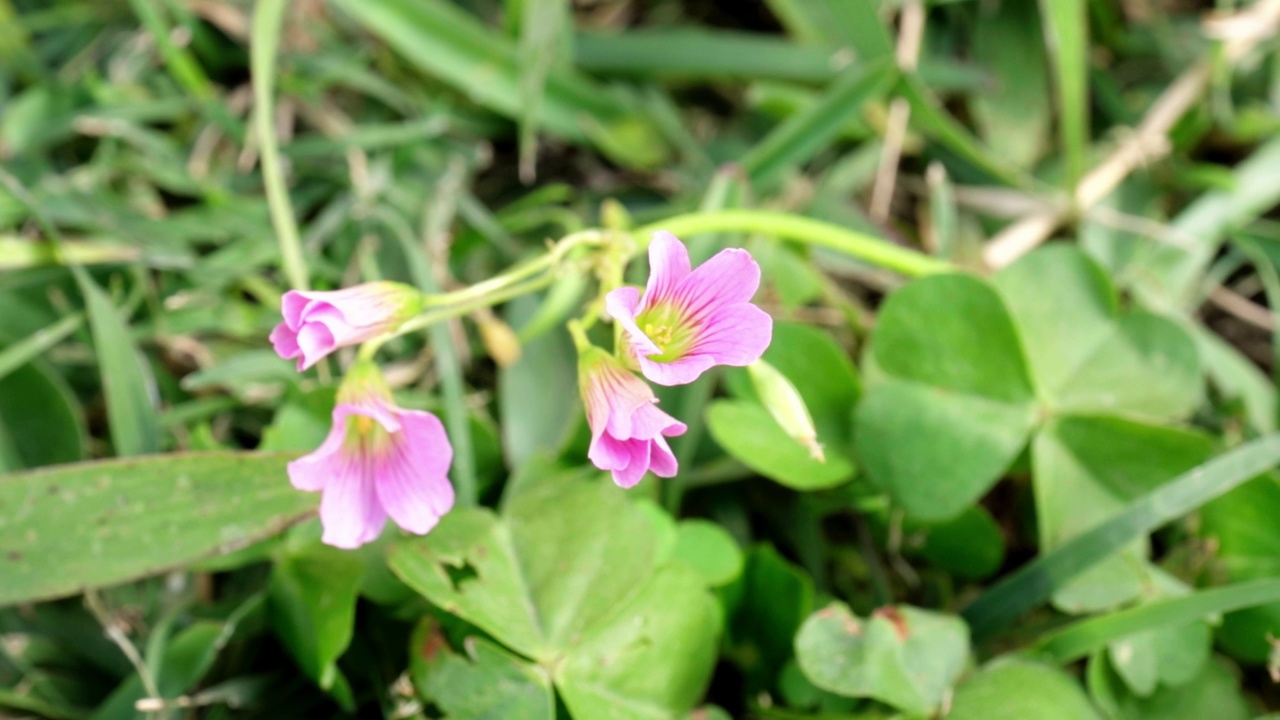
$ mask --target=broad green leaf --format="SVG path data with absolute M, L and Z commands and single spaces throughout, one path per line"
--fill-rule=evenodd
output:
M 498 371 L 497 387 L 502 444 L 509 463 L 516 468 L 522 466 L 536 453 L 557 449 L 564 442 L 580 408 L 576 371 L 576 355 L 568 338 L 563 332 L 550 332 L 523 345 L 519 362 Z M 537 311 L 538 304 L 523 298 L 510 304 L 506 314 L 507 321 L 517 328 Z
M 1280 515 L 1280 482 L 1274 474 L 1269 473 L 1247 483 L 1204 506 L 1200 512 L 1203 538 L 1217 547 L 1217 561 L 1227 576 L 1233 581 L 1259 580 L 1280 575 L 1280 528 L 1274 520 Z M 1266 661 L 1272 649 L 1267 636 L 1280 636 L 1280 603 L 1240 610 L 1226 615 L 1216 631 L 1218 641 L 1234 656 L 1252 662 L 1261 663 Z
M 350 687 L 335 663 L 351 642 L 355 620 L 356 602 L 365 568 L 365 561 L 357 554 L 320 544 L 312 528 L 304 526 L 296 529 L 282 546 L 272 572 L 269 588 L 270 612 L 272 627 L 306 675 L 334 697 L 345 709 L 352 710 L 355 706 Z
M 795 642 L 797 660 L 803 672 L 817 687 L 846 696 L 872 698 L 910 713 L 929 714 L 935 711 L 967 665 L 969 657 L 968 630 L 959 618 L 903 606 L 892 606 L 875 610 L 867 620 L 859 619 L 843 603 L 833 603 L 809 618 L 800 629 Z
M 1020 453 L 1036 420 L 1031 404 L 1015 405 L 913 383 L 890 380 L 870 385 L 857 409 L 855 443 L 868 472 L 915 520 L 942 521 L 952 519 L 976 502 L 998 479 Z
M 579 68 L 599 74 L 620 74 L 650 77 L 684 77 L 729 79 L 738 78 L 792 80 L 813 83 L 827 82 L 835 75 L 831 61 L 832 46 L 803 47 L 776 35 L 678 27 L 646 29 L 621 33 L 579 33 L 574 40 L 574 61 Z
M 716 442 L 732 456 L 757 472 L 784 485 L 799 490 L 813 490 L 837 486 L 853 476 L 855 467 L 840 453 L 828 453 L 823 461 L 813 458 L 808 450 L 788 434 L 764 408 L 754 402 L 744 401 L 720 400 L 711 403 L 707 410 L 707 425 Z
M 1040 720 L 1102 720 L 1100 716 L 1090 703 L 1086 695 L 1071 677 L 1061 670 L 1042 664 L 1019 659 L 997 660 L 958 687 L 953 698 L 947 720 L 1026 720 L 1031 717 Z
M 929 528 L 922 551 L 925 558 L 935 565 L 962 578 L 979 579 L 990 575 L 999 569 L 1005 557 L 1005 543 L 1000 527 L 988 511 L 980 505 L 968 509 L 951 521 Z
M 1068 540 L 1060 547 L 1046 553 L 993 585 L 963 612 L 976 638 L 984 640 L 1045 600 L 1055 591 L 1112 554 L 1157 528 L 1194 510 L 1280 463 L 1280 437 L 1268 436 L 1242 445 L 1187 472 L 1130 502 L 1114 517 Z
M 1193 340 L 1173 321 L 1142 312 L 1120 313 L 1114 288 L 1101 268 L 1077 247 L 1061 244 L 1038 249 L 999 273 L 994 279 L 1022 336 L 1038 395 L 1057 412 L 1114 413 L 1163 419 L 1183 417 L 1192 411 L 1201 398 L 1201 368 Z
M 1011 405 L 1022 405 L 1030 402 L 1034 395 L 1020 340 L 1008 310 L 998 294 L 987 284 L 973 277 L 951 274 L 921 279 L 893 293 L 880 309 L 876 327 L 871 340 L 871 353 L 877 366 L 889 376 L 961 395 L 974 396 Z
M 1239 676 L 1226 662 L 1212 661 L 1204 664 L 1202 672 L 1188 682 L 1162 689 L 1149 699 L 1133 699 L 1125 715 L 1136 720 L 1198 720 L 1211 717 L 1215 720 L 1247 720 L 1254 716 L 1253 709 L 1241 689 Z
M 680 562 L 661 566 L 638 594 L 614 609 L 613 620 L 578 643 L 556 672 L 556 685 L 573 717 L 621 720 L 671 717 L 672 712 L 690 709 L 701 699 L 715 663 L 722 619 L 719 604 L 705 588 L 705 582 L 696 571 Z
M 150 368 L 132 340 L 132 336 L 118 309 L 87 273 L 80 271 L 76 275 L 85 303 L 106 400 L 108 417 L 114 449 L 117 456 L 128 456 L 152 453 L 160 450 L 163 437 L 156 408 L 157 394 Z
M 293 455 L 238 453 L 195 453 L 86 463 L 0 476 L 0 564 L 6 581 L 0 585 L 0 605 L 71 595 L 85 588 L 117 584 L 176 567 L 217 552 L 226 552 L 277 532 L 315 509 L 317 496 L 292 489 L 284 468 Z
M 763 689 L 771 686 L 780 670 L 792 656 L 795 634 L 814 609 L 814 592 L 813 581 L 808 574 L 783 558 L 769 545 L 754 547 L 749 554 L 745 570 L 738 581 L 722 589 L 730 613 L 729 643 L 747 680 L 747 689 Z
M 722 526 L 709 521 L 693 519 L 679 522 L 673 556 L 699 571 L 709 586 L 716 587 L 732 582 L 741 575 L 744 565 L 744 556 L 733 537 Z
M 939 521 L 955 517 L 990 488 L 1023 448 L 1036 419 L 1032 386 L 1015 327 L 999 295 L 984 282 L 964 275 L 940 275 L 919 280 L 892 294 L 882 307 L 871 341 L 870 360 L 887 378 L 869 386 L 857 410 L 855 443 L 868 472 L 915 519 Z
M 419 622 L 410 645 L 410 674 L 420 695 L 444 712 L 446 718 L 481 720 L 555 720 L 555 703 L 550 680 L 542 669 L 514 655 L 497 645 L 480 637 L 468 636 L 463 640 L 461 652 L 455 652 L 440 633 L 438 623 L 429 617 Z
M 1135 695 L 1149 697 L 1160 685 L 1172 687 L 1183 684 L 1196 676 L 1210 656 L 1212 639 L 1210 627 L 1203 620 L 1177 625 L 1172 625 L 1136 633 L 1111 643 L 1108 647 L 1109 658 L 1114 669 Z
M 1040 17 L 1033 2 L 1006 2 L 978 6 L 979 17 L 974 27 L 973 44 L 974 59 L 985 68 L 992 77 L 994 87 L 986 92 L 975 93 L 969 97 L 975 124 L 985 143 L 1018 167 L 1032 168 L 1046 148 L 1051 124 L 1047 64 L 1039 27 Z
M 483 509 L 466 509 L 450 513 L 430 535 L 394 544 L 389 565 L 404 581 L 437 605 L 483 629 L 515 651 L 544 663 L 556 662 L 555 681 L 570 708 L 584 707 L 587 717 L 651 717 L 689 710 L 701 695 L 713 664 L 720 623 L 718 607 L 698 572 L 679 562 L 660 563 L 662 533 L 647 509 L 627 499 L 623 491 L 594 475 L 588 482 L 576 476 L 524 480 L 520 491 L 507 499 L 502 519 Z M 599 714 L 602 698 L 609 698 L 619 715 Z
M 1205 461 L 1212 449 L 1212 440 L 1203 434 L 1106 417 L 1065 417 L 1051 421 L 1033 442 L 1033 479 L 1041 548 L 1044 553 L 1060 546 L 1067 540 L 1099 525 L 1126 508 L 1127 504 Z M 1097 611 L 1134 599 L 1153 583 L 1145 561 L 1146 541 L 1140 538 L 1121 552 L 1090 568 L 1074 581 L 1057 589 L 1053 599 L 1058 608 L 1077 613 Z
M 84 453 L 84 422 L 72 391 L 61 377 L 49 370 L 43 362 L 33 362 L 16 368 L 0 380 L 0 464 L 0 471 L 12 470 L 79 461 Z

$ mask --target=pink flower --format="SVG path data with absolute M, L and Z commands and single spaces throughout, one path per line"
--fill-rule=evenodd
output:
M 760 357 L 771 341 L 772 321 L 769 315 L 749 302 L 759 286 L 760 268 L 746 250 L 726 249 L 692 271 L 686 247 L 672 234 L 657 231 L 650 246 L 650 276 L 642 298 L 635 287 L 620 287 L 606 295 L 606 311 L 624 327 L 631 351 L 645 377 L 661 385 L 687 384 L 715 365 L 746 366 Z
M 283 322 L 276 326 L 270 335 L 275 351 L 285 359 L 297 358 L 297 370 L 305 370 L 338 348 L 358 344 L 392 331 L 422 309 L 421 293 L 409 286 L 392 282 L 370 282 L 335 291 L 289 291 L 282 297 Z
M 656 407 L 657 400 L 649 386 L 601 348 L 591 346 L 584 349 L 580 356 L 580 387 L 592 436 L 588 457 L 599 469 L 611 471 L 615 484 L 625 488 L 633 487 L 650 470 L 659 477 L 674 477 L 678 468 L 676 459 L 665 438 L 682 435 L 687 427 Z
M 338 403 L 333 412 L 333 426 L 326 440 L 316 451 L 288 464 L 289 481 L 299 490 L 323 492 L 319 513 L 323 528 L 322 542 L 350 550 L 378 538 L 388 517 L 410 533 L 427 534 L 454 505 L 454 491 L 447 477 L 453 451 L 439 418 L 428 412 L 401 409 L 391 401 L 390 393 L 376 367 L 370 363 L 355 364 L 339 392 Z

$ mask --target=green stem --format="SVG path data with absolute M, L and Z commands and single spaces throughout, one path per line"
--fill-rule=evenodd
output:
M 886 240 L 821 221 L 785 213 L 759 210 L 728 209 L 679 215 L 636 229 L 634 234 L 641 249 L 645 248 L 653 231 L 664 230 L 681 237 L 716 232 L 742 232 L 763 234 L 831 249 L 879 266 L 913 277 L 949 272 L 956 269 L 949 263 L 894 244 Z
M 284 271 L 289 284 L 295 289 L 306 290 L 309 285 L 301 241 L 284 177 L 275 130 L 273 103 L 276 56 L 287 0 L 260 0 L 255 7 L 252 23 L 251 50 L 251 74 L 255 107 L 254 123 L 259 143 L 260 160 L 271 219 L 280 247 Z
M 587 230 L 565 236 L 546 253 L 541 256 L 517 266 L 507 272 L 463 289 L 448 293 L 426 296 L 425 301 L 428 307 L 450 306 L 462 302 L 484 297 L 501 290 L 538 273 L 553 268 L 573 249 L 580 245 L 602 245 L 607 239 L 606 234 L 599 230 Z

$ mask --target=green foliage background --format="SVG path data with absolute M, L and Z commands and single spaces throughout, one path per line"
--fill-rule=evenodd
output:
M 0 716 L 108 720 L 138 717 L 628 718 L 1246 720 L 1279 710 L 1280 556 L 1275 316 L 1280 280 L 1277 1 L 1092 0 L 0 0 Z M 283 466 L 324 438 L 345 353 L 302 375 L 267 346 L 283 290 L 393 278 L 432 293 L 481 281 L 546 249 L 545 242 L 593 226 L 642 236 L 659 227 L 680 233 L 698 262 L 727 246 L 748 247 L 765 271 L 759 301 L 777 323 L 767 360 L 792 382 L 811 412 L 826 459 L 817 461 L 768 414 L 744 369 L 726 369 L 660 394 L 664 409 L 690 426 L 674 443 L 682 474 L 622 492 L 590 467 L 566 320 L 595 296 L 587 276 L 564 272 L 547 290 L 391 342 L 381 357 L 401 404 L 440 413 L 453 442 L 460 506 L 423 539 L 397 533 L 352 553 L 320 545 L 314 496 L 291 489 Z

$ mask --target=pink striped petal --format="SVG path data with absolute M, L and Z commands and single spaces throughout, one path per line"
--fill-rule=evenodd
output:
M 685 245 L 671 233 L 664 231 L 659 231 L 654 233 L 649 249 L 650 274 L 644 295 L 645 309 L 671 296 L 675 289 L 691 272 L 690 259 Z

